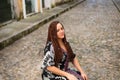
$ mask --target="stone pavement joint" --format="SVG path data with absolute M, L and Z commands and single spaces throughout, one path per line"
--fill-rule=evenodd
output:
M 27 18 L 17 22 L 17 21 L 12 23 L 0 28 L 0 50 L 13 43 L 17 40 L 23 37 L 28 34 L 37 29 L 42 25 L 57 17 L 63 13 L 67 11 L 76 6 L 82 2 L 86 0 L 75 0 L 75 1 L 64 4 L 60 6 L 55 6 L 57 7 L 44 11 L 43 13 L 39 13 L 35 15 L 31 16 Z
M 112 0 L 114 4 L 120 13 L 120 0 Z

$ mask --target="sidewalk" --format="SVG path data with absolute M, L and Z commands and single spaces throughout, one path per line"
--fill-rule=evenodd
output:
M 20 21 L 15 21 L 7 25 L 0 28 L 0 50 L 11 44 L 15 41 L 21 38 L 22 37 L 23 37 L 28 34 L 37 29 L 42 25 L 55 18 L 65 12 L 69 10 L 82 2 L 86 0 L 75 0 L 75 1 L 67 3 L 68 4 L 62 4 L 64 5 L 57 6 L 54 8 L 46 10 L 43 11 L 43 13 L 39 13 L 35 15 L 33 15 L 29 17 L 27 17 L 27 18 Z
M 115 5 L 117 8 L 120 13 L 120 0 L 112 0 Z

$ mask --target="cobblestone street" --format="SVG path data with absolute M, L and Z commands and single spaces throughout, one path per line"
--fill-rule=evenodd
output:
M 81 66 L 88 76 L 89 80 L 120 80 L 120 14 L 116 7 L 114 5 L 112 1 L 113 0 L 87 0 L 85 1 L 74 8 L 66 12 L 55 19 L 52 21 L 57 20 L 59 20 L 64 25 L 66 33 L 67 38 L 71 45 L 75 54 L 78 55 L 79 61 L 81 65 Z M 40 27 L 40 28 L 26 36 L 16 41 L 16 42 L 0 51 L 0 80 L 41 80 L 41 68 L 40 70 L 41 61 L 43 57 L 43 50 L 46 42 L 47 32 L 48 27 L 51 22 L 51 21 L 46 24 Z

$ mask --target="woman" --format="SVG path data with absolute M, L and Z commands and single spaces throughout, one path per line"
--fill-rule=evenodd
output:
M 43 59 L 42 67 L 41 68 L 43 69 L 42 78 L 44 80 L 88 80 L 86 75 L 82 69 L 81 68 L 78 62 L 77 58 L 73 52 L 68 42 L 67 42 L 65 34 L 63 25 L 58 21 L 55 21 L 51 23 L 48 30 L 48 35 L 45 49 L 44 50 L 44 55 L 45 55 Z M 72 62 L 74 66 L 75 66 L 77 70 L 73 70 L 68 68 L 68 63 L 71 62 Z

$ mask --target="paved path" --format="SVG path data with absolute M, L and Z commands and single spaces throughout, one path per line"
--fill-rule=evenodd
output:
M 86 0 L 86 1 L 55 19 L 53 20 L 58 20 L 63 23 L 64 26 L 66 31 L 67 38 L 71 45 L 73 49 L 73 50 L 78 56 L 81 66 L 86 72 L 89 78 L 89 80 L 120 80 L 120 14 L 118 10 L 117 10 L 112 1 L 113 0 Z M 13 44 L 0 51 L 0 80 L 39 80 L 41 79 L 40 75 L 41 73 L 40 66 L 41 60 L 43 56 L 43 51 L 47 35 L 47 29 L 51 21 L 46 24 L 30 34 L 17 41 Z

